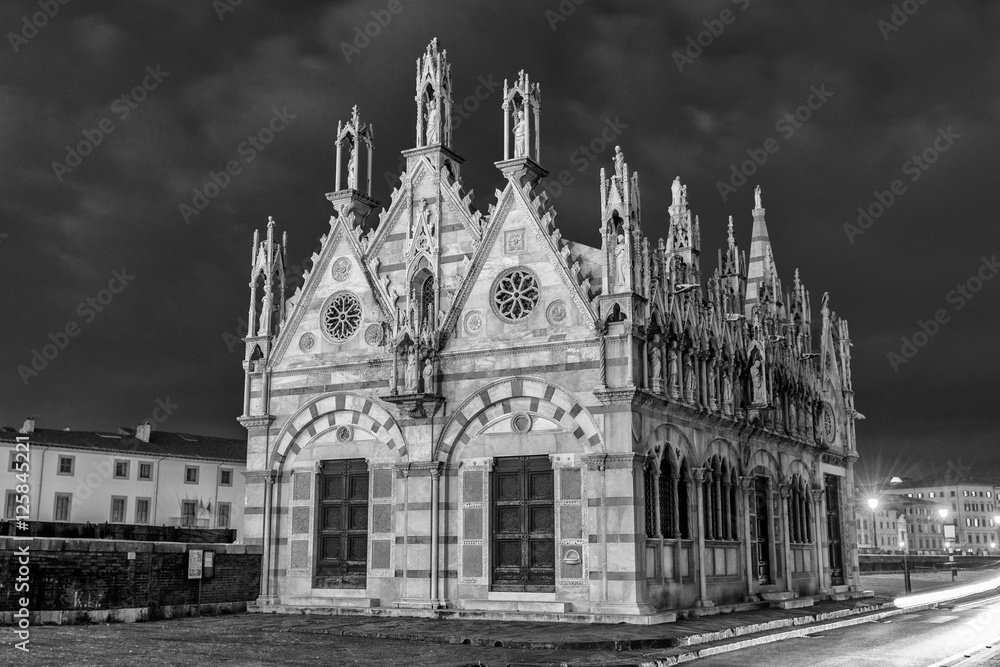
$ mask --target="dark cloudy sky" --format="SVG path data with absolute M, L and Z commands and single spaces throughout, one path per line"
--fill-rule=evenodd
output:
M 467 160 L 463 175 L 484 211 L 502 183 L 493 163 L 502 156 L 500 92 L 484 85 L 526 71 L 542 85 L 542 162 L 553 175 L 568 169 L 574 181 L 556 200 L 563 235 L 592 244 L 598 242 L 598 169 L 612 166 L 609 152 L 590 163 L 577 152 L 617 119 L 626 160 L 640 173 L 647 234 L 664 234 L 670 181 L 680 174 L 703 228 L 702 270 L 713 271 L 728 215 L 734 216 L 738 242 L 748 251 L 754 183 L 762 186 L 776 263 L 787 288 L 797 266 L 816 303 L 829 290 L 832 308 L 851 321 L 857 408 L 869 418 L 858 427 L 859 447 L 870 460 L 929 455 L 970 461 L 997 457 L 1000 279 L 985 281 L 971 299 L 948 293 L 978 274 L 991 277 L 999 269 L 983 262 L 1000 252 L 996 201 L 1000 147 L 1000 4 L 968 0 L 906 4 L 915 13 L 895 15 L 890 1 L 757 2 L 573 2 L 543 1 L 409 0 L 364 48 L 345 54 L 345 46 L 389 1 L 291 2 L 244 0 L 220 18 L 219 2 L 141 1 L 69 2 L 43 22 L 37 2 L 15 0 L 0 6 L 5 42 L 0 49 L 0 263 L 4 279 L 0 388 L 0 423 L 18 426 L 28 414 L 49 428 L 110 429 L 151 416 L 159 400 L 176 406 L 160 428 L 241 437 L 242 351 L 227 344 L 247 311 L 251 234 L 272 215 L 290 236 L 290 264 L 301 266 L 328 227 L 336 125 L 356 103 L 375 128 L 375 196 L 386 203 L 400 151 L 414 145 L 414 62 L 434 36 L 448 49 L 458 107 L 479 85 L 484 102 L 469 101 L 452 143 Z M 242 170 L 200 213 L 186 221 L 178 209 L 233 159 Z M 770 138 L 779 146 L 751 178 L 723 201 L 718 184 Z M 849 237 L 844 228 L 898 179 L 896 201 L 861 234 Z M 892 365 L 889 357 L 942 308 L 946 320 L 907 363 Z M 33 356 L 70 324 L 77 332 L 40 373 L 21 379 Z M 283 130 L 259 152 L 242 143 L 270 123 L 275 109 L 289 115 Z M 122 269 L 133 279 L 98 312 L 87 305 Z M 818 91 L 806 123 L 778 124 Z M 101 140 L 79 163 L 66 152 L 89 136 Z M 679 61 L 690 39 L 707 44 L 692 62 Z M 145 81 L 140 104 L 120 99 Z M 930 149 L 926 171 L 910 160 Z

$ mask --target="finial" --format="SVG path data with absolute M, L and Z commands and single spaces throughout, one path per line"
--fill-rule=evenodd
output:
M 681 196 L 682 188 L 679 176 L 676 176 L 672 184 L 672 206 L 677 206 L 681 205 Z
M 754 189 L 755 203 L 755 209 L 761 209 L 762 207 L 761 188 L 758 184 Z
M 727 233 L 728 231 L 728 241 L 729 245 L 733 245 L 735 241 L 734 234 L 734 228 L 733 217 L 730 215 L 728 218 Z
M 275 222 L 272 216 L 268 216 L 268 227 L 271 228 L 275 225 Z

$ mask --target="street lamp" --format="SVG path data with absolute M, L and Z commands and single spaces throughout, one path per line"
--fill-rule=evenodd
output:
M 908 561 L 907 557 L 908 549 L 907 539 L 904 534 L 903 540 L 900 541 L 899 544 L 903 552 L 903 565 L 904 579 L 905 593 L 909 596 L 912 592 L 910 573 L 908 567 Z
M 878 498 L 870 498 L 866 501 L 872 512 L 872 535 L 873 539 L 872 546 L 873 554 L 877 549 L 877 536 L 875 523 L 876 519 L 876 512 L 879 502 Z

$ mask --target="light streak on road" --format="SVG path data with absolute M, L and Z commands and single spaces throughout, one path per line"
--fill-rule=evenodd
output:
M 989 591 L 1000 587 L 1000 576 L 994 578 L 966 585 L 895 598 L 894 605 L 899 608 L 906 608 L 921 605 L 932 604 L 960 598 Z

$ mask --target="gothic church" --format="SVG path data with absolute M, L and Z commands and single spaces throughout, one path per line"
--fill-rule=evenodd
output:
M 562 238 L 553 207 L 542 187 L 540 87 L 523 72 L 504 88 L 499 186 L 486 214 L 476 208 L 461 176 L 463 158 L 452 150 L 453 85 L 447 55 L 434 40 L 416 63 L 415 147 L 404 152 L 406 168 L 385 209 L 371 195 L 373 132 L 357 112 L 338 127 L 333 213 L 300 289 L 285 295 L 286 240 L 277 238 L 273 219 L 253 245 L 242 423 L 248 430 L 246 541 L 265 545 L 259 611 L 326 608 L 340 613 L 461 614 L 582 621 L 653 623 L 673 620 L 676 611 L 752 603 L 799 607 L 821 597 L 857 595 L 859 583 L 850 512 L 856 451 L 848 326 L 822 299 L 818 321 L 797 271 L 790 291 L 784 289 L 772 254 L 759 187 L 755 193 L 749 261 L 736 245 L 733 221 L 716 270 L 702 279 L 699 224 L 680 179 L 672 182 L 666 240 L 644 234 L 641 199 L 639 181 L 619 148 L 599 183 L 600 248 Z

